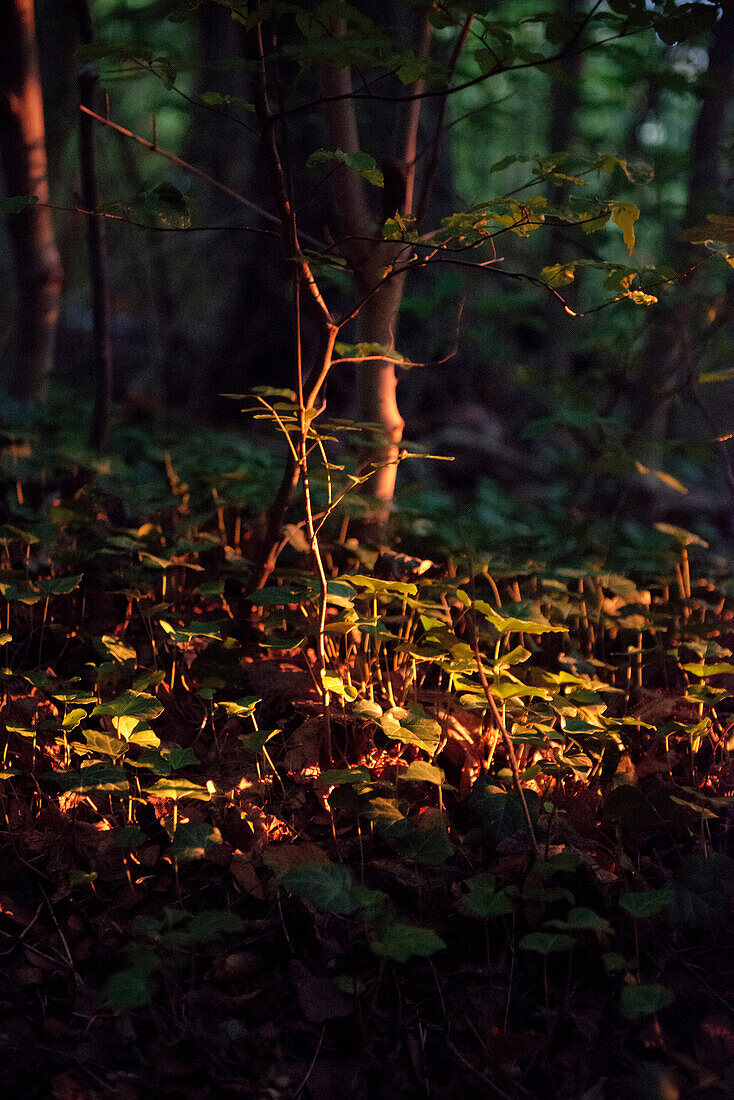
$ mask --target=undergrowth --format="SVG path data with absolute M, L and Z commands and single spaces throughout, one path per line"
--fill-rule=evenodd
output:
M 668 1097 L 725 1097 L 734 1086 L 729 915 L 734 886 L 731 844 L 734 669 L 731 578 L 695 535 L 675 527 L 627 527 L 633 537 L 599 555 L 559 523 L 533 546 L 531 525 L 487 509 L 487 495 L 457 521 L 441 496 L 432 516 L 406 506 L 394 549 L 362 546 L 341 517 L 322 536 L 327 612 L 301 524 L 286 525 L 278 569 L 264 589 L 246 597 L 248 567 L 278 471 L 268 451 L 216 432 L 189 438 L 122 429 L 112 458 L 95 463 L 59 425 L 4 430 L 2 474 L 8 515 L 1 530 L 3 749 L 0 943 L 7 980 L 2 1006 L 8 1096 L 331 1096 Z

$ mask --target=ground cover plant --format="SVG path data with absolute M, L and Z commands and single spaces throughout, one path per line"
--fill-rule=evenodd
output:
M 248 595 L 248 573 L 279 471 L 266 448 L 220 432 L 182 440 L 181 433 L 118 426 L 110 458 L 97 460 L 80 444 L 79 424 L 50 419 L 4 427 L 2 559 L 2 859 L 0 930 L 5 979 L 1 1010 L 7 1095 L 71 1097 L 338 1096 L 725 1097 L 734 1084 L 730 920 L 734 875 L 731 847 L 734 650 L 731 580 L 723 554 L 686 529 L 662 524 L 603 557 L 561 528 L 531 550 L 511 514 L 481 530 L 482 501 L 466 506 L 473 550 L 443 512 L 400 512 L 392 544 L 377 551 L 353 537 L 343 511 L 360 476 L 305 466 L 306 515 L 286 527 L 275 570 L 265 587 Z M 263 393 L 255 404 L 273 407 L 288 431 L 288 397 Z

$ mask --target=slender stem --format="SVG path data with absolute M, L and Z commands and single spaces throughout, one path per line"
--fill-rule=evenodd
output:
M 474 655 L 480 680 L 496 725 L 502 736 L 505 749 L 511 766 L 515 786 L 522 805 L 529 834 L 536 857 L 540 859 L 540 852 L 524 790 L 521 784 L 517 759 L 512 741 L 508 733 L 504 722 L 495 701 L 483 667 L 478 638 L 475 626 L 474 647 Z

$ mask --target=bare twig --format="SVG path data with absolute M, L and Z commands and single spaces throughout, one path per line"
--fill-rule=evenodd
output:
M 199 179 L 210 187 L 227 196 L 234 202 L 252 211 L 271 223 L 281 225 L 281 219 L 220 182 L 203 170 L 193 165 L 158 145 L 157 141 L 151 141 L 143 137 L 82 105 L 79 110 L 88 115 L 97 122 L 135 141 L 149 151 L 154 153 L 174 164 L 183 171 Z M 304 234 L 302 238 L 315 248 L 322 248 L 322 242 Z

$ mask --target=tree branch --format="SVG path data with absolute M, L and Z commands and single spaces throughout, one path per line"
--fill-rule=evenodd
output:
M 254 203 L 217 180 L 204 171 L 161 147 L 157 143 L 141 136 L 103 116 L 96 113 L 84 105 L 80 105 L 80 111 L 88 115 L 98 123 L 134 140 L 149 151 L 157 154 L 187 173 L 199 179 L 210 187 L 225 195 L 237 204 L 245 207 L 270 222 L 281 225 L 280 218 Z M 322 248 L 322 243 L 306 234 L 302 238 L 313 247 Z

